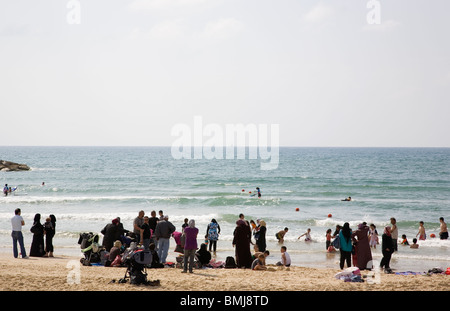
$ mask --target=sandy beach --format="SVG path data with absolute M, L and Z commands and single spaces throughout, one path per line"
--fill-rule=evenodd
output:
M 127 268 L 121 267 L 87 266 L 79 265 L 79 257 L 58 256 L 51 258 L 43 258 L 15 259 L 12 255 L 4 253 L 0 255 L 0 291 L 7 291 L 449 291 L 450 276 L 441 274 L 423 275 L 399 275 L 365 271 L 361 273 L 365 282 L 359 283 L 345 282 L 334 277 L 341 270 L 337 269 L 321 269 L 301 267 L 291 267 L 287 269 L 280 269 L 275 266 L 269 266 L 269 271 L 254 271 L 247 269 L 196 269 L 193 274 L 183 274 L 178 268 L 148 269 L 148 280 L 160 280 L 160 286 L 138 286 L 127 283 L 119 285 L 118 280 L 124 277 Z

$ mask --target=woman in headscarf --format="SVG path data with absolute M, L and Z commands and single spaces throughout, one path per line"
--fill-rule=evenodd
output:
M 45 243 L 45 257 L 53 257 L 54 248 L 53 245 L 53 238 L 55 234 L 56 228 L 56 218 L 52 213 L 46 220 L 45 225 L 44 223 Z
M 234 232 L 234 236 L 232 244 L 235 248 L 236 264 L 239 268 L 243 267 L 247 268 L 251 268 L 252 260 L 250 248 L 251 238 L 251 232 L 248 225 L 244 220 L 241 219 L 236 222 L 237 227 Z
M 116 217 L 116 219 L 113 219 L 111 223 L 106 225 L 102 231 L 101 229 L 101 233 L 104 235 L 102 245 L 108 253 L 117 239 L 118 241 L 121 234 L 121 231 L 119 225 L 118 227 L 119 221 Z
M 256 242 L 257 245 L 260 252 L 264 252 L 266 249 L 266 230 L 267 232 L 266 224 L 264 220 L 262 220 L 258 223 L 260 224 L 259 229 L 259 236 Z
M 340 268 L 343 269 L 345 261 L 347 263 L 347 267 L 351 267 L 351 255 L 353 244 L 352 246 L 352 241 L 351 237 L 352 235 L 352 231 L 349 226 L 349 223 L 346 222 L 343 226 L 339 233 L 340 247 Z
M 210 263 L 212 257 L 210 252 L 208 251 L 207 246 L 206 244 L 202 243 L 200 249 L 196 254 L 196 255 L 202 266 L 207 265 Z
M 32 226 L 29 230 L 33 233 L 33 237 L 30 252 L 30 256 L 37 257 L 41 257 L 45 255 L 44 246 L 44 226 L 40 223 L 41 216 L 40 214 L 36 214 L 34 218 L 34 221 Z
M 196 251 L 198 247 L 197 242 L 198 228 L 195 227 L 195 222 L 192 218 L 188 223 L 188 225 L 184 230 L 185 237 L 184 254 L 184 260 L 183 273 L 187 273 L 188 267 L 190 273 L 193 273 L 193 267 L 195 256 Z
M 383 257 L 380 263 L 380 267 L 382 268 L 384 267 L 386 271 L 390 271 L 390 262 L 392 254 L 394 251 L 394 247 L 393 240 L 391 234 L 391 228 L 390 226 L 386 226 L 382 235 L 382 251 Z
M 210 224 L 208 225 L 206 234 L 209 241 L 209 249 L 210 253 L 211 251 L 216 252 L 217 242 L 220 232 L 220 227 L 216 220 L 214 219 L 212 219 Z
M 358 225 L 358 229 L 352 234 L 352 239 L 356 246 L 356 256 L 357 260 L 356 265 L 360 270 L 369 269 L 369 271 L 372 267 L 372 257 L 368 235 L 369 228 L 366 223 L 362 223 Z

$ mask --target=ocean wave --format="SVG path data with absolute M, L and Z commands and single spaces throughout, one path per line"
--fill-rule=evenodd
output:
M 44 204 L 55 203 L 59 204 L 70 203 L 105 203 L 112 202 L 135 203 L 144 203 L 157 204 L 162 203 L 166 204 L 170 203 L 180 205 L 202 205 L 211 207 L 237 205 L 277 205 L 282 204 L 282 199 L 278 197 L 271 197 L 259 198 L 247 196 L 219 194 L 217 195 L 203 195 L 181 196 L 142 196 L 138 195 L 134 196 L 130 195 L 90 196 L 66 196 L 62 195 L 54 196 L 34 196 L 28 195 L 10 196 L 0 202 L 4 204 Z M 56 187 L 54 191 L 58 190 Z

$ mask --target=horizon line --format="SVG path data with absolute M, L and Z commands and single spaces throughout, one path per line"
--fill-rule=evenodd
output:
M 167 145 L 0 145 L 0 147 L 61 147 L 65 148 L 70 147 L 81 147 L 85 148 L 90 147 L 97 148 L 102 147 L 111 148 L 116 147 L 121 148 L 125 147 L 136 148 L 148 148 L 152 147 L 159 148 L 170 148 L 173 146 Z M 430 148 L 428 149 L 437 148 L 450 148 L 450 146 L 308 146 L 286 145 L 276 147 L 280 148 L 386 148 L 384 149 L 393 148 Z M 224 148 L 230 147 L 241 148 L 259 148 L 264 146 L 232 146 L 222 145 L 220 146 L 215 146 L 213 147 Z M 189 146 L 192 148 L 202 148 L 206 146 Z M 268 145 L 263 147 L 271 148 L 272 146 Z

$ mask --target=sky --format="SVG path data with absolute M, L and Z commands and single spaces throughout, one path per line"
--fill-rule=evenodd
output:
M 336 0 L 330 1 L 293 0 L 122 0 L 0 0 L 0 146 L 171 146 L 177 139 L 171 130 L 183 123 L 194 132 L 195 121 L 201 118 L 203 127 L 210 124 L 225 128 L 227 124 L 260 125 L 278 125 L 280 146 L 355 147 L 450 147 L 450 17 L 450 2 L 446 0 Z

